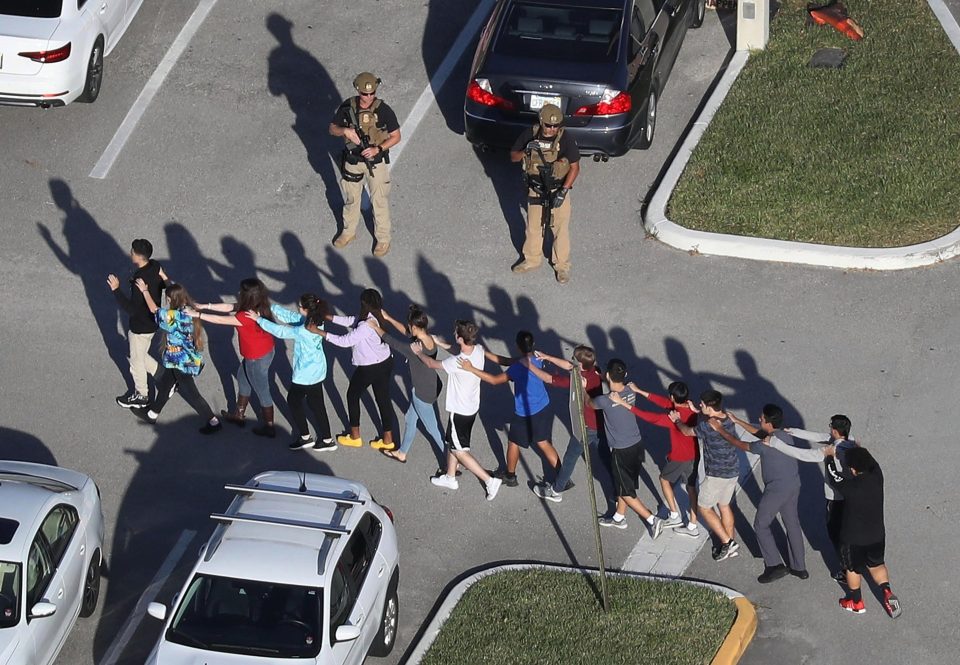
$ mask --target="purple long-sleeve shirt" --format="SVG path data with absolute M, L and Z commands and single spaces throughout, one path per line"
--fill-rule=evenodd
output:
M 348 333 L 341 335 L 327 333 L 326 342 L 339 347 L 352 349 L 352 365 L 357 366 L 364 366 L 377 364 L 389 358 L 391 354 L 390 348 L 380 337 L 374 329 L 364 323 L 353 327 L 357 317 L 349 316 L 332 316 L 332 322 L 349 329 Z M 375 318 L 370 313 L 366 319 Z

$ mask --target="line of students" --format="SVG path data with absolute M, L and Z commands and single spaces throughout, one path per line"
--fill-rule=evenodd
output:
M 383 432 L 369 443 L 390 459 L 405 464 L 419 422 L 423 422 L 441 464 L 431 483 L 456 491 L 460 465 L 484 483 L 487 500 L 495 499 L 502 485 L 514 488 L 521 449 L 535 447 L 554 471 L 554 480 L 532 486 L 538 498 L 560 503 L 578 459 L 584 454 L 584 443 L 574 436 L 562 460 L 551 441 L 553 423 L 546 386 L 569 388 L 572 362 L 536 351 L 533 334 L 522 330 L 516 337 L 517 358 L 498 356 L 478 344 L 479 328 L 473 321 L 457 320 L 453 330 L 454 345 L 429 334 L 427 315 L 412 305 L 405 325 L 385 312 L 379 291 L 364 289 L 357 316 L 334 316 L 319 296 L 304 293 L 295 312 L 271 303 L 265 285 L 253 278 L 241 281 L 237 303 L 196 304 L 182 285 L 166 282 L 167 307 L 158 306 L 155 286 L 144 277 L 167 279 L 160 268 L 149 264 L 149 252 L 136 240 L 131 255 L 139 271 L 131 283 L 163 336 L 162 371 L 157 370 L 154 401 L 147 400 L 145 381 L 136 372 L 150 368 L 138 352 L 134 371 L 134 336 L 146 333 L 131 331 L 131 367 L 135 377 L 135 392 L 121 403 L 146 422 L 154 423 L 176 390 L 204 418 L 203 435 L 221 431 L 221 419 L 241 426 L 252 393 L 260 401 L 263 423 L 253 433 L 275 437 L 269 372 L 275 349 L 273 338 L 294 339 L 293 374 L 287 398 L 298 434 L 288 447 L 324 451 L 364 445 L 360 433 L 360 396 L 372 386 Z M 798 511 L 800 484 L 797 462 L 826 462 L 826 526 L 842 566 L 834 577 L 848 588 L 840 607 L 862 613 L 861 575 L 866 570 L 882 591 L 884 609 L 895 618 L 902 609 L 891 589 L 884 560 L 883 475 L 875 459 L 849 437 L 850 420 L 841 414 L 831 418 L 829 435 L 783 428 L 783 412 L 777 405 L 765 405 L 757 427 L 723 410 L 720 392 L 705 390 L 695 408 L 685 383 L 671 382 L 667 397 L 650 393 L 628 381 L 625 362 L 611 358 L 601 379 L 594 350 L 580 345 L 573 351 L 587 395 L 584 413 L 588 447 L 606 443 L 617 500 L 612 516 L 598 518 L 602 526 L 625 529 L 627 507 L 638 514 L 654 539 L 667 527 L 684 536 L 699 536 L 697 511 L 691 509 L 684 520 L 673 487 L 685 484 L 691 502 L 716 538 L 713 555 L 718 562 L 738 555 L 731 504 L 741 472 L 737 448 L 760 456 L 764 489 L 754 524 L 765 566 L 757 581 L 767 584 L 788 574 L 807 579 Z M 238 396 L 235 410 L 215 415 L 193 380 L 203 368 L 203 326 L 205 322 L 236 327 L 242 360 L 237 374 Z M 490 474 L 471 453 L 472 432 L 480 409 L 480 381 L 495 385 L 514 384 L 514 411 L 509 424 L 505 467 Z M 327 367 L 323 341 L 352 350 L 353 371 L 347 392 L 349 430 L 333 442 L 323 396 Z M 670 431 L 670 450 L 659 477 L 668 513 L 663 519 L 636 495 L 645 453 L 637 418 Z M 392 349 L 407 359 L 413 384 L 401 445 L 395 446 L 393 410 L 389 395 L 394 359 Z M 783 563 L 770 529 L 779 513 L 788 539 L 788 566 Z M 445 405 L 448 416 L 445 436 L 441 435 L 435 404 L 441 391 L 440 369 L 448 376 Z M 319 425 L 319 440 L 311 435 L 303 405 L 308 403 Z M 809 450 L 795 447 L 792 435 L 826 443 Z M 641 410 L 635 405 L 638 394 L 660 408 L 659 412 Z M 137 309 L 133 294 L 117 299 L 129 313 Z M 486 360 L 508 368 L 498 375 L 484 371 Z M 698 457 L 702 446 L 704 476 L 698 487 Z M 387 334 L 390 327 L 411 340 L 403 343 Z M 328 322 L 347 329 L 343 335 L 327 332 Z M 116 293 L 120 282 L 112 274 L 107 281 Z M 450 357 L 438 360 L 438 347 L 446 348 Z M 547 363 L 564 371 L 560 374 L 546 371 Z

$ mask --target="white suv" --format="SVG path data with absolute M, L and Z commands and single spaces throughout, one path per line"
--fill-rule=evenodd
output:
M 397 635 L 399 570 L 397 540 L 390 511 L 377 503 L 362 484 L 324 475 L 272 471 L 259 474 L 244 485 L 226 485 L 236 495 L 225 514 L 210 515 L 219 524 L 200 552 L 200 558 L 184 586 L 174 599 L 172 612 L 159 602 L 149 605 L 149 615 L 165 621 L 165 630 L 147 661 L 149 665 L 272 663 L 360 664 L 369 655 L 386 656 L 392 649 Z
M 104 526 L 98 489 L 93 481 L 82 473 L 52 466 L 20 462 L 0 461 L 0 665 L 48 665 L 56 659 L 78 616 L 87 617 L 95 611 L 99 596 Z

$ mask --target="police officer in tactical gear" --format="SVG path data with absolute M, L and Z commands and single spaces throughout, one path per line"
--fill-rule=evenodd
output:
M 511 161 L 522 163 L 528 189 L 526 238 L 523 248 L 524 260 L 511 269 L 516 273 L 524 273 L 539 267 L 543 257 L 544 206 L 548 205 L 551 209 L 550 229 L 554 235 L 552 261 L 558 283 L 565 284 L 569 281 L 570 263 L 570 247 L 569 228 L 571 205 L 569 193 L 579 173 L 579 149 L 574 139 L 564 132 L 562 111 L 554 104 L 546 104 L 540 111 L 538 124 L 523 132 L 511 149 Z
M 344 198 L 343 229 L 333 243 L 335 247 L 342 249 L 354 240 L 361 216 L 360 204 L 363 186 L 367 186 L 373 209 L 376 244 L 373 255 L 381 257 L 388 253 L 391 240 L 391 228 L 388 201 L 390 187 L 389 162 L 389 149 L 398 144 L 401 139 L 399 124 L 394 110 L 375 96 L 380 80 L 370 72 L 362 72 L 352 82 L 359 95 L 346 99 L 338 108 L 329 129 L 331 135 L 344 138 L 345 144 L 341 164 L 341 185 Z

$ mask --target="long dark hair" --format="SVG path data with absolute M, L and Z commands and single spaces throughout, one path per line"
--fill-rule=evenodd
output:
M 250 278 L 241 280 L 236 311 L 240 312 L 247 311 L 256 311 L 260 316 L 274 322 L 274 318 L 271 311 L 271 301 L 266 287 L 261 280 L 254 278 Z
M 363 323 L 367 318 L 369 314 L 373 314 L 381 328 L 387 329 L 387 324 L 381 312 L 382 306 L 382 297 L 379 291 L 372 289 L 365 289 L 360 296 L 360 312 L 356 319 L 354 326 L 355 327 Z
M 412 335 L 412 327 L 416 326 L 428 333 L 429 319 L 421 307 L 415 304 L 411 304 L 409 307 L 407 321 L 407 326 L 408 334 Z
M 185 288 L 180 284 L 175 283 L 166 288 L 166 292 L 168 300 L 168 305 L 170 309 L 180 310 L 186 307 L 195 309 L 196 305 L 193 299 Z M 203 351 L 203 325 L 199 318 L 193 317 L 193 337 L 194 347 L 199 351 Z M 166 333 L 164 333 L 163 345 L 166 345 Z
M 317 328 L 322 328 L 325 322 L 325 318 L 329 310 L 327 303 L 316 295 L 312 293 L 304 293 L 300 298 L 299 304 L 306 312 L 306 320 L 305 325 Z

